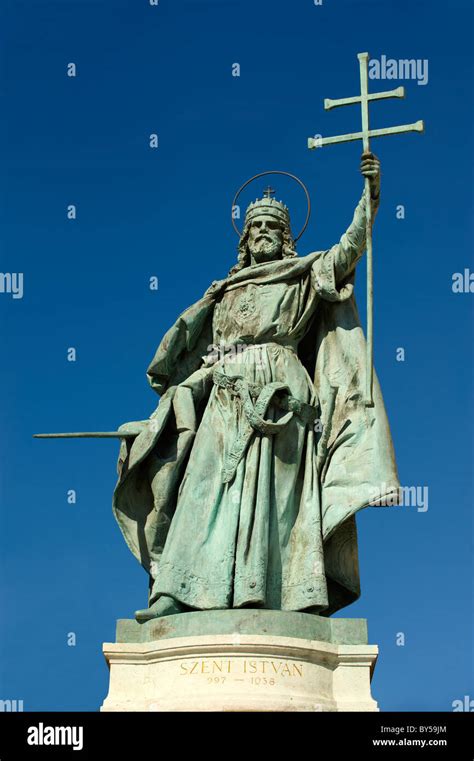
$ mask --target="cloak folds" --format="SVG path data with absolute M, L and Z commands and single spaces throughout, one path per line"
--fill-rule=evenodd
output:
M 394 504 L 399 485 L 390 433 L 378 380 L 374 376 L 374 407 L 368 408 L 364 403 L 366 347 L 353 293 L 353 275 L 337 288 L 335 275 L 333 249 L 301 257 L 262 264 L 243 269 L 226 280 L 225 292 L 248 285 L 263 286 L 275 283 L 304 282 L 302 293 L 315 292 L 316 298 L 306 296 L 309 306 L 302 310 L 295 334 L 299 359 L 312 377 L 319 402 L 321 423 L 315 441 L 326 581 L 329 604 L 322 614 L 327 616 L 356 600 L 360 593 L 355 512 L 370 504 Z M 136 438 L 122 440 L 118 466 L 119 478 L 113 497 L 113 511 L 130 550 L 150 575 L 151 585 L 158 575 L 160 560 L 174 513 L 193 442 L 213 387 L 212 369 L 203 361 L 214 341 L 213 318 L 223 292 L 211 291 L 182 314 L 164 337 L 148 370 L 149 383 L 161 396 L 159 405 Z M 192 542 L 192 537 L 183 537 L 183 543 Z

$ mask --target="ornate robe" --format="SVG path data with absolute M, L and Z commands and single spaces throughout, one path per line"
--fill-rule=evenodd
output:
M 326 251 L 247 267 L 227 278 L 224 290 L 215 294 L 211 291 L 181 315 L 162 341 L 147 372 L 151 384 L 162 396 L 158 407 L 135 440 L 122 442 L 119 463 L 119 479 L 114 496 L 113 510 L 130 549 L 150 574 L 150 605 L 161 595 L 169 595 L 191 608 L 208 609 L 255 606 L 288 610 L 308 610 L 328 615 L 360 596 L 355 517 L 360 508 L 387 498 L 392 505 L 399 486 L 390 433 L 378 381 L 374 377 L 374 407 L 364 406 L 365 345 L 353 294 L 353 269 L 365 246 L 365 197 L 355 211 L 353 222 L 338 244 Z

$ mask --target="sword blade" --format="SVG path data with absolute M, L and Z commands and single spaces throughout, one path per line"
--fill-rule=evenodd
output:
M 135 438 L 139 433 L 139 431 L 124 431 L 122 432 L 116 431 L 110 432 L 83 432 L 61 433 L 42 433 L 33 435 L 34 438 L 49 439 L 74 438 Z

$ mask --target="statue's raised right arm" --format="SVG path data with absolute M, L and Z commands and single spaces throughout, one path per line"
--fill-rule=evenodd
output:
M 352 222 L 334 249 L 334 263 L 336 282 L 339 283 L 349 275 L 364 252 L 366 241 L 366 199 L 364 191 L 360 200 L 355 210 Z M 380 162 L 373 153 L 362 153 L 360 169 L 363 176 L 368 178 L 370 183 L 372 212 L 373 220 L 379 204 L 380 188 Z

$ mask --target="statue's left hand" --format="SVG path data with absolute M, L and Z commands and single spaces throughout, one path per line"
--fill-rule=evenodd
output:
M 362 154 L 361 161 L 360 170 L 363 176 L 369 179 L 372 197 L 375 198 L 379 195 L 380 185 L 380 161 L 372 152 L 365 152 Z
M 134 421 L 122 424 L 117 428 L 118 432 L 132 432 L 137 434 L 146 428 L 149 423 L 149 420 L 144 420 L 140 421 Z

